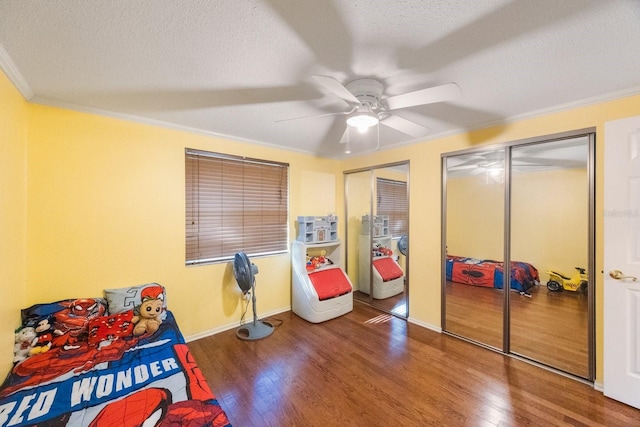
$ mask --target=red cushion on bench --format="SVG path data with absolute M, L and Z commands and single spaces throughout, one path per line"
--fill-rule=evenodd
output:
M 339 296 L 351 292 L 351 285 L 342 269 L 338 268 L 329 269 L 317 271 L 309 274 L 309 277 L 321 301 L 327 299 Z
M 382 258 L 372 261 L 375 268 L 380 274 L 384 282 L 396 279 L 403 276 L 404 273 L 397 263 L 391 258 Z

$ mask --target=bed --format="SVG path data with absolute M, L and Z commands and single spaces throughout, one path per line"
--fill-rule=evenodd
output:
M 446 264 L 446 280 L 470 285 L 502 289 L 504 281 L 504 263 L 497 261 L 472 258 L 459 256 L 447 255 Z M 518 261 L 511 261 L 510 288 L 523 294 L 530 295 L 529 290 L 534 286 L 539 284 L 539 278 L 538 271 L 532 264 Z
M 156 284 L 112 290 L 111 298 L 86 298 L 35 305 L 22 311 L 22 325 L 16 333 L 15 364 L 0 389 L 0 426 L 139 426 L 143 425 L 166 426 L 230 426 L 228 418 L 216 399 L 190 353 L 173 315 L 166 307 L 165 289 Z M 135 307 L 139 307 L 140 299 L 158 301 L 159 323 L 153 332 L 149 330 L 138 335 L 133 334 L 134 326 L 140 324 Z M 23 340 L 23 336 L 32 336 L 37 331 L 33 340 Z

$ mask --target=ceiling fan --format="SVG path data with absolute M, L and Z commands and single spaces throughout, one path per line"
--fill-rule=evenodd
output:
M 498 176 L 502 174 L 505 166 L 504 156 L 502 152 L 489 152 L 476 154 L 455 156 L 448 159 L 447 170 L 453 176 L 467 176 L 483 174 Z M 579 161 L 560 159 L 556 159 L 532 155 L 531 156 L 519 155 L 512 158 L 511 169 L 514 172 L 531 172 L 553 168 L 565 168 L 577 164 L 579 165 Z
M 372 78 L 362 78 L 354 80 L 344 85 L 333 77 L 321 75 L 312 75 L 313 79 L 319 84 L 347 103 L 350 108 L 346 111 L 294 118 L 286 120 L 302 119 L 334 115 L 346 115 L 346 127 L 340 142 L 347 144 L 347 153 L 349 153 L 349 128 L 356 128 L 361 132 L 365 132 L 373 126 L 381 124 L 387 126 L 410 136 L 417 137 L 425 136 L 429 131 L 427 127 L 391 113 L 392 111 L 409 107 L 452 100 L 461 96 L 461 91 L 457 83 L 449 83 L 389 97 L 383 97 L 384 87 L 382 82 Z

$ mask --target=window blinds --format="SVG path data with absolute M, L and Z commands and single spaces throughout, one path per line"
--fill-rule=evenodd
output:
M 187 149 L 185 157 L 186 193 L 186 264 L 195 264 L 229 259 L 233 258 L 234 254 L 241 251 L 254 256 L 286 252 L 288 248 L 288 164 L 229 156 L 195 150 Z
M 377 215 L 389 215 L 389 225 L 390 231 L 393 237 L 398 237 L 408 233 L 407 229 L 408 217 L 407 188 L 407 183 L 403 181 L 398 181 L 380 178 L 376 178 L 377 206 Z

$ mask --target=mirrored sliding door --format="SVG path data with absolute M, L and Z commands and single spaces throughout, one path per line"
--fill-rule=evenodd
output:
M 362 217 L 370 215 L 372 199 L 371 194 L 371 171 L 367 170 L 345 175 L 346 207 L 345 216 L 347 220 L 346 257 L 347 273 L 354 287 L 354 299 L 370 303 L 371 298 L 370 283 L 368 279 L 369 271 L 368 265 L 363 269 L 359 260 L 367 256 L 369 249 L 369 242 L 362 239 Z
M 354 286 L 354 299 L 367 303 L 381 310 L 404 318 L 408 317 L 409 238 L 408 209 L 408 189 L 409 163 L 403 163 L 375 166 L 362 170 L 345 172 L 345 189 L 347 228 L 347 273 Z
M 515 294 L 510 299 L 510 351 L 581 377 L 589 376 L 589 289 L 587 272 L 589 268 L 589 138 L 584 136 L 557 141 L 519 146 L 512 148 L 511 187 L 511 264 L 515 283 L 528 293 L 523 296 Z M 539 285 L 534 284 L 536 271 Z
M 595 294 L 593 289 L 594 251 L 594 132 L 590 129 L 515 142 L 491 149 L 472 149 L 443 156 L 443 308 L 442 325 L 445 332 L 591 381 L 595 378 L 594 335 Z
M 496 267 L 502 262 L 504 249 L 504 150 L 494 150 L 464 155 L 446 157 L 444 167 L 446 178 L 445 207 L 446 234 L 445 261 L 445 317 L 446 330 L 462 337 L 493 347 L 501 349 L 503 344 L 503 301 L 502 276 Z

